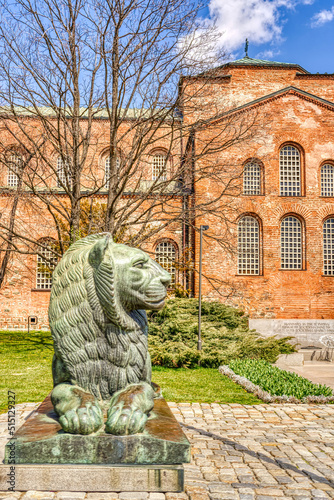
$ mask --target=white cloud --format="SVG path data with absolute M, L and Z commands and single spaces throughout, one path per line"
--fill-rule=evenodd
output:
M 319 12 L 312 17 L 312 21 L 311 26 L 314 27 L 319 27 L 328 22 L 332 21 L 334 18 L 334 6 L 329 10 L 325 9 Z
M 255 58 L 262 59 L 269 59 L 271 60 L 276 56 L 280 54 L 280 51 L 269 50 L 265 50 L 260 52 L 255 55 Z
M 307 5 L 311 4 L 314 0 L 210 0 L 209 7 L 211 19 L 215 19 L 217 27 L 222 33 L 220 44 L 229 52 L 240 48 L 244 45 L 246 37 L 249 39 L 250 47 L 254 44 L 259 44 L 278 41 L 282 40 L 282 29 L 284 22 L 283 14 L 288 9 L 292 9 L 298 4 L 303 4 Z

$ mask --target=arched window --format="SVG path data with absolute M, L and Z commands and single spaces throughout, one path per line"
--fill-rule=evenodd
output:
M 109 189 L 110 181 L 110 158 L 108 155 L 104 160 L 104 186 L 107 191 Z M 120 165 L 120 161 L 119 157 L 117 157 L 116 162 L 116 168 L 119 169 Z
M 321 196 L 330 197 L 334 197 L 334 165 L 328 164 L 326 164 L 321 167 Z
M 38 249 L 37 259 L 36 280 L 36 289 L 51 289 L 52 281 L 52 275 L 53 271 L 57 264 L 57 259 L 51 250 L 53 245 L 54 245 L 54 241 L 50 239 L 46 240 L 42 240 L 43 246 Z
M 303 266 L 302 244 L 302 223 L 297 217 L 291 216 L 287 216 L 282 220 L 281 227 L 281 269 L 301 270 Z
M 333 217 L 326 220 L 323 225 L 323 247 L 324 271 L 324 275 L 334 275 L 334 219 Z
M 154 181 L 159 180 L 163 181 L 167 180 L 167 157 L 165 153 L 161 152 L 154 155 L 152 159 L 152 180 Z
M 260 229 L 258 220 L 252 216 L 243 216 L 238 223 L 238 274 L 249 275 L 260 275 Z
M 261 195 L 261 167 L 258 163 L 254 162 L 250 162 L 245 165 L 243 175 L 243 195 Z
M 70 165 L 69 161 L 64 161 L 60 155 L 57 159 L 57 187 L 63 188 L 65 185 L 67 188 L 71 188 L 72 184 L 72 180 L 71 176 Z
M 279 157 L 280 163 L 280 196 L 301 196 L 301 171 L 300 154 L 299 150 L 295 147 L 291 145 L 287 145 L 281 148 Z
M 23 165 L 23 161 L 21 156 L 16 153 L 12 152 L 12 154 L 11 152 L 6 160 L 8 166 L 7 177 L 7 186 L 10 187 L 17 187 L 19 182 L 19 176 L 22 171 Z
M 175 262 L 177 254 L 177 248 L 176 243 L 169 241 L 164 241 L 159 243 L 156 247 L 155 252 L 155 260 L 165 269 L 171 274 L 172 279 L 170 284 L 175 284 L 176 280 L 176 273 Z

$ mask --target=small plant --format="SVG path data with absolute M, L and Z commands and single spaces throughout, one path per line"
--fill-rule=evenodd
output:
M 329 397 L 333 395 L 332 389 L 324 385 L 316 384 L 300 376 L 295 373 L 291 373 L 273 366 L 268 362 L 264 360 L 244 359 L 237 359 L 229 362 L 229 367 L 236 374 L 246 378 L 252 383 L 257 385 L 262 389 L 275 396 L 291 396 L 300 400 L 309 396 L 322 396 Z

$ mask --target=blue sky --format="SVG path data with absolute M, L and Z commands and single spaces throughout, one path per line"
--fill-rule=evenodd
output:
M 221 33 L 220 45 L 224 47 L 232 60 L 243 57 L 244 53 L 245 37 L 249 39 L 249 50 L 248 55 L 251 57 L 284 62 L 294 62 L 300 65 L 312 73 L 321 72 L 334 73 L 334 0 L 208 0 L 207 8 L 203 12 L 203 18 L 208 19 L 216 19 L 216 23 Z

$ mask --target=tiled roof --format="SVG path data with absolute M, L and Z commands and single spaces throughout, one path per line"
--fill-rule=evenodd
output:
M 304 73 L 308 73 L 306 70 L 297 64 L 293 63 L 288 63 L 256 59 L 246 56 L 241 59 L 235 60 L 223 65 L 223 67 L 236 66 L 268 66 L 273 67 L 273 66 L 277 67 L 292 68 L 297 68 Z
M 15 106 L 14 109 L 9 106 L 0 106 L 0 115 L 7 114 L 15 114 L 19 116 L 42 117 L 40 116 L 57 117 L 61 111 L 64 117 L 73 117 L 72 110 L 66 111 L 66 109 L 60 109 L 44 106 L 37 107 L 29 106 Z M 144 119 L 152 117 L 155 119 L 159 119 L 160 109 L 155 109 L 151 110 L 147 108 L 131 108 L 126 110 L 122 109 L 118 111 L 121 118 L 136 119 Z M 93 118 L 108 119 L 109 116 L 107 110 L 102 108 L 93 108 L 91 110 Z M 79 108 L 79 118 L 88 118 L 88 109 L 84 107 Z M 170 112 L 170 116 L 177 120 L 179 116 L 174 116 Z M 164 114 L 166 110 L 161 109 L 162 114 Z

